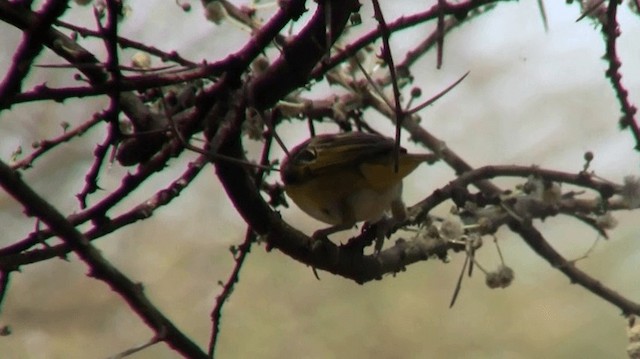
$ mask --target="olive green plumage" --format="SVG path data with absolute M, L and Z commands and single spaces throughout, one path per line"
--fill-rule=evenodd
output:
M 412 172 L 421 162 L 432 162 L 436 160 L 436 156 L 432 154 L 409 154 L 404 148 L 400 148 L 398 159 L 398 171 L 394 170 L 394 140 L 383 136 L 358 132 L 337 134 L 320 135 L 307 140 L 295 147 L 281 165 L 281 174 L 287 195 L 304 211 L 311 216 L 334 226 L 323 231 L 324 235 L 348 228 L 360 221 L 376 221 L 383 217 L 385 212 L 391 210 L 395 216 L 399 206 L 405 209 L 401 199 L 402 187 L 402 179 Z

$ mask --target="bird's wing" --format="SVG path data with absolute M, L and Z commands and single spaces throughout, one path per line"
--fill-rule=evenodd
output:
M 324 173 L 328 173 L 345 168 L 345 166 L 356 168 L 362 164 L 380 159 L 382 157 L 388 157 L 393 152 L 394 142 L 392 139 L 377 135 L 362 133 L 345 133 L 345 134 L 326 136 L 317 136 L 309 142 L 309 147 L 314 147 L 317 152 L 317 159 L 309 165 L 309 169 L 315 174 L 319 175 Z

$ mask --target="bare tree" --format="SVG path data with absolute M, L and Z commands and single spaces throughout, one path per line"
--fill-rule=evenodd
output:
M 484 272 L 489 288 L 508 288 L 515 274 L 497 249 L 501 262 L 494 271 L 485 270 L 474 258 L 484 244 L 509 236 L 521 238 L 533 252 L 573 282 L 620 311 L 634 325 L 633 315 L 640 315 L 640 305 L 579 268 L 577 262 L 558 252 L 541 232 L 542 220 L 555 217 L 563 221 L 576 220 L 602 239 L 616 226 L 616 213 L 640 207 L 640 178 L 634 176 L 638 165 L 629 166 L 628 176 L 616 180 L 593 169 L 594 153 L 586 150 L 578 168 L 559 170 L 524 163 L 512 166 L 495 163 L 475 168 L 419 117 L 429 116 L 429 107 L 465 85 L 467 70 L 451 75 L 451 81 L 428 85 L 440 89 L 429 94 L 414 76 L 427 57 L 431 67 L 440 69 L 450 61 L 445 48 L 456 30 L 491 16 L 508 3 L 488 0 L 411 2 L 399 17 L 391 2 L 325 1 L 311 2 L 287 0 L 268 5 L 202 0 L 205 17 L 240 34 L 243 42 L 202 60 L 128 37 L 124 28 L 133 21 L 130 12 L 151 11 L 139 3 L 105 0 L 84 8 L 67 1 L 51 0 L 42 2 L 0 0 L 2 26 L 22 36 L 13 49 L 0 86 L 0 109 L 4 117 L 39 108 L 46 121 L 48 102 L 63 103 L 67 121 L 46 125 L 42 140 L 14 145 L 15 132 L 3 131 L 0 182 L 13 209 L 22 208 L 21 223 L 32 225 L 22 238 L 4 238 L 0 252 L 0 305 L 10 292 L 10 279 L 23 268 L 75 254 L 88 269 L 88 276 L 108 284 L 154 333 L 148 342 L 117 354 L 124 357 L 161 342 L 186 358 L 214 357 L 220 333 L 223 307 L 237 286 L 241 270 L 258 242 L 305 265 L 360 284 L 380 279 L 393 280 L 391 276 L 419 262 L 464 258 L 458 282 L 452 284 L 452 306 L 462 287 L 462 278 L 474 270 Z M 360 233 L 343 242 L 313 238 L 285 221 L 279 212 L 289 205 L 279 176 L 280 155 L 297 142 L 291 133 L 303 127 L 307 138 L 321 132 L 369 132 L 394 138 L 396 145 L 420 147 L 437 155 L 438 165 L 450 168 L 457 175 L 419 199 L 408 199 L 407 218 L 384 231 L 389 237 L 378 251 L 373 249 L 383 223 L 366 223 Z M 139 225 L 163 208 L 169 209 L 201 173 L 209 178 L 214 167 L 216 177 L 246 226 L 243 241 L 231 248 L 234 264 L 212 307 L 209 347 L 193 339 L 188 330 L 179 329 L 147 295 L 143 285 L 128 277 L 92 241 Z M 591 22 L 591 32 L 600 32 L 610 93 L 619 107 L 608 126 L 617 127 L 636 143 L 629 153 L 640 148 L 637 109 L 626 84 L 618 39 L 625 30 L 619 23 L 620 14 L 638 15 L 638 1 L 632 0 L 624 5 L 615 1 L 580 1 L 562 6 L 580 9 L 580 22 Z M 74 196 L 61 189 L 49 199 L 28 177 L 40 168 L 62 170 L 80 186 Z M 188 41 L 190 3 L 178 1 L 170 7 L 181 12 L 146 29 Z M 92 150 L 78 155 L 91 162 L 78 170 L 64 159 L 76 155 L 71 145 L 85 141 L 88 130 L 104 136 Z M 393 41 L 413 29 L 420 29 L 419 41 L 399 50 Z M 99 108 L 90 118 L 74 118 L 73 106 Z M 548 13 L 540 0 L 537 13 L 530 15 L 546 26 Z M 68 78 L 51 83 L 32 80 L 54 73 Z M 444 202 L 454 207 L 446 217 L 433 214 Z M 630 357 L 639 357 L 637 335 L 628 348 Z M 492 141 L 491 133 L 472 133 L 487 143 Z M 136 192 L 153 190 L 148 198 L 140 198 Z M 109 178 L 117 184 L 111 188 L 102 184 Z M 5 323 L 2 332 L 10 337 L 11 328 Z M 68 208 L 69 199 L 76 199 L 76 208 Z M 214 44 L 230 41 L 204 38 Z M 320 90 L 332 85 L 332 95 Z M 516 179 L 507 185 L 495 181 Z M 20 231 L 2 231 L 12 237 Z M 71 5 L 74 15 L 64 15 Z M 166 184 L 156 184 L 159 176 Z

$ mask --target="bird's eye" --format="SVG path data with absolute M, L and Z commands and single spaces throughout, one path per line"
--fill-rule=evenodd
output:
M 296 161 L 300 163 L 309 163 L 315 160 L 317 157 L 315 150 L 306 148 L 308 149 L 303 150 L 296 155 Z

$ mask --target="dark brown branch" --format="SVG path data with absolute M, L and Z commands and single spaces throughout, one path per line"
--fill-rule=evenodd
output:
M 114 136 L 113 123 L 109 127 L 106 137 L 102 143 L 97 145 L 93 152 L 94 158 L 93 163 L 85 175 L 85 185 L 81 191 L 76 196 L 79 201 L 81 209 L 87 209 L 87 198 L 90 194 L 94 193 L 99 189 L 98 180 L 99 174 L 111 146 L 114 142 Z
M 443 143 L 425 131 L 413 121 L 409 121 L 404 127 L 409 129 L 413 137 L 420 140 L 433 150 L 443 155 L 443 157 L 459 174 L 471 171 L 471 167 L 446 147 L 445 148 Z M 588 289 L 595 292 L 600 295 L 605 299 L 626 310 L 630 308 L 637 308 L 637 306 L 620 296 L 610 294 L 614 292 L 607 289 L 597 291 L 593 291 L 592 280 L 589 276 L 588 279 L 580 283 Z M 488 195 L 497 195 L 501 191 L 494 185 L 486 180 L 475 184 L 480 188 Z M 602 187 L 598 189 L 605 198 L 611 195 L 612 187 L 606 182 Z M 390 118 L 394 118 L 393 114 L 389 113 L 381 101 L 374 100 L 377 104 L 376 108 Z M 579 174 L 577 178 L 571 179 L 581 182 L 590 176 L 583 174 Z M 547 255 L 546 260 L 552 260 L 552 252 L 544 252 L 543 255 Z M 524 238 L 529 244 L 532 240 L 532 238 Z M 565 263 L 569 263 L 564 258 L 560 257 Z M 433 196 L 429 198 L 438 198 Z M 381 256 L 385 255 L 384 251 Z M 438 191 L 438 194 L 443 194 Z
M 222 316 L 222 311 L 224 304 L 229 298 L 239 279 L 239 273 L 251 249 L 252 244 L 255 240 L 255 234 L 251 229 L 247 229 L 243 243 L 236 248 L 237 254 L 233 256 L 235 263 L 233 269 L 226 282 L 222 286 L 222 291 L 216 298 L 216 302 L 213 310 L 211 314 L 212 328 L 208 354 L 213 359 L 216 348 L 220 332 L 220 324 Z
M 216 163 L 217 173 L 229 197 L 245 220 L 256 232 L 267 236 L 269 245 L 304 263 L 356 281 L 360 283 L 379 278 L 386 273 L 393 273 L 412 263 L 429 258 L 429 256 L 453 248 L 444 243 L 434 243 L 426 244 L 417 239 L 409 241 L 399 241 L 390 248 L 384 250 L 378 255 L 364 255 L 360 252 L 347 249 L 326 241 L 319 244 L 288 226 L 274 213 L 257 193 L 257 189 L 244 168 L 230 163 Z M 424 201 L 419 204 L 425 211 L 452 197 L 457 190 L 478 181 L 504 175 L 528 178 L 529 174 L 553 181 L 566 182 L 591 188 L 602 194 L 604 198 L 610 197 L 615 190 L 610 183 L 597 180 L 584 174 L 570 174 L 531 167 L 513 166 L 492 166 L 465 173 L 445 187 L 436 191 Z M 627 312 L 639 313 L 638 306 L 606 289 L 600 283 L 595 290 L 591 277 L 576 275 L 575 271 L 565 270 L 565 274 L 570 275 L 572 279 L 585 280 L 578 283 Z M 224 155 L 242 157 L 244 152 L 241 145 L 239 131 L 231 128 L 226 140 L 220 150 Z M 514 231 L 522 235 L 529 244 L 542 238 L 533 238 L 531 232 L 527 232 L 512 226 Z M 549 256 L 546 260 L 569 264 L 563 257 L 555 258 L 548 252 L 540 252 Z M 494 185 L 490 185 L 489 190 L 493 192 Z
M 86 222 L 90 220 L 100 223 L 104 223 L 106 219 L 106 214 L 110 209 L 121 201 L 153 174 L 163 168 L 168 159 L 175 155 L 176 148 L 182 148 L 176 139 L 159 153 L 143 165 L 139 166 L 137 170 L 134 174 L 128 174 L 123 178 L 120 186 L 114 191 L 86 210 L 70 215 L 67 219 L 75 226 Z M 50 238 L 53 234 L 50 230 L 45 229 L 31 234 L 21 242 L 31 243 L 35 240 L 40 241 Z M 14 245 L 0 250 L 0 257 L 13 253 Z
M 325 6 L 325 1 L 318 2 L 317 10 L 301 31 L 283 47 L 281 56 L 262 74 L 254 80 L 248 88 L 250 106 L 262 111 L 272 106 L 290 92 L 307 84 L 309 80 L 311 71 L 327 52 L 327 34 L 331 34 L 331 42 L 335 42 L 344 29 L 352 12 L 358 11 L 359 3 L 354 0 L 329 0 L 330 6 Z M 330 29 L 326 29 L 326 19 L 331 19 Z M 330 14 L 325 13 L 330 10 Z
M 438 0 L 438 5 L 441 10 L 438 15 L 436 28 L 437 56 L 436 68 L 440 70 L 442 66 L 444 46 L 445 26 L 445 18 L 443 10 L 446 6 L 446 0 Z
M 41 13 L 36 15 L 28 27 L 24 29 L 24 35 L 22 41 L 14 55 L 12 65 L 7 71 L 7 75 L 0 85 L 0 109 L 6 108 L 10 103 L 6 101 L 21 90 L 22 82 L 29 72 L 36 57 L 42 51 L 47 32 L 55 21 L 62 15 L 67 8 L 68 1 L 62 0 L 49 0 L 45 4 Z
M 624 315 L 634 314 L 640 316 L 640 304 L 630 301 L 623 296 L 609 288 L 576 267 L 574 262 L 569 262 L 550 246 L 538 230 L 531 226 L 512 220 L 509 224 L 510 229 L 521 236 L 528 245 L 538 254 L 550 263 L 553 268 L 557 269 L 563 273 L 570 279 L 572 284 L 576 283 L 588 290 L 599 297 L 621 309 Z
M 66 131 L 61 135 L 52 139 L 41 140 L 37 142 L 37 149 L 23 159 L 15 163 L 10 167 L 13 169 L 25 169 L 33 166 L 34 161 L 52 149 L 61 144 L 69 141 L 84 134 L 87 131 L 102 121 L 102 117 L 96 113 L 93 118 L 84 122 L 80 125 L 70 130 Z
M 213 358 L 216 348 L 216 346 L 220 332 L 220 323 L 222 316 L 222 310 L 224 305 L 231 295 L 239 279 L 239 274 L 251 249 L 252 245 L 256 239 L 255 233 L 251 228 L 247 228 L 245 235 L 245 240 L 235 249 L 234 256 L 235 263 L 232 272 L 226 282 L 224 283 L 222 292 L 216 298 L 215 304 L 211 314 L 212 324 L 211 336 L 209 346 L 209 356 Z M 269 132 L 266 137 L 261 157 L 260 164 L 264 166 L 269 165 L 269 159 L 273 137 Z M 254 176 L 255 183 L 259 186 L 264 180 L 265 170 L 258 170 Z
M 622 85 L 622 75 L 620 71 L 622 64 L 618 56 L 616 46 L 616 40 L 620 35 L 620 30 L 616 15 L 617 11 L 618 0 L 609 0 L 606 20 L 603 24 L 602 30 L 606 40 L 606 50 L 605 57 L 609 64 L 609 67 L 604 75 L 609 78 L 613 87 L 620 105 L 620 110 L 623 115 L 619 122 L 621 129 L 630 129 L 636 141 L 636 150 L 640 151 L 640 128 L 636 118 L 637 108 L 630 102 L 628 90 Z
M 144 321 L 151 328 L 171 347 L 186 357 L 193 358 L 207 358 L 206 354 L 195 344 L 171 323 L 145 296 L 141 284 L 133 282 L 106 260 L 73 225 L 59 212 L 40 196 L 31 190 L 29 186 L 20 179 L 19 175 L 3 162 L 0 161 L 0 185 L 12 196 L 23 205 L 29 214 L 35 216 L 43 222 L 77 254 L 87 265 L 90 269 L 90 276 L 103 281 L 119 294 Z
M 407 16 L 404 16 L 388 24 L 388 28 L 392 32 L 411 27 L 430 20 L 437 19 L 440 14 L 450 15 L 460 20 L 466 18 L 470 12 L 479 8 L 485 5 L 507 0 L 469 0 L 458 3 L 445 3 L 445 5 L 436 4 L 426 11 Z M 368 45 L 374 42 L 382 36 L 380 29 L 375 29 L 366 34 L 361 36 L 355 41 L 347 46 L 341 51 L 328 60 L 323 62 L 313 69 L 310 75 L 311 78 L 318 78 L 332 68 L 346 60 Z
M 7 293 L 9 285 L 11 271 L 9 270 L 0 270 L 0 308 L 2 308 L 2 304 Z
M 394 121 L 396 124 L 395 143 L 394 156 L 395 169 L 398 170 L 398 159 L 401 141 L 401 133 L 402 123 L 404 122 L 405 114 L 400 100 L 401 96 L 398 84 L 398 78 L 396 74 L 396 69 L 390 47 L 390 38 L 391 32 L 384 18 L 384 16 L 377 0 L 373 0 L 374 12 L 374 16 L 378 23 L 378 29 L 381 33 L 383 42 L 382 52 L 382 56 L 388 66 L 394 97 L 394 104 L 393 108 L 394 112 Z
M 512 220 L 508 222 L 511 228 L 515 231 L 546 260 L 551 263 L 564 263 L 569 266 L 562 266 L 564 273 L 582 286 L 625 311 L 637 312 L 638 305 L 629 301 L 577 269 L 568 261 L 553 250 L 535 228 L 529 226 L 524 230 L 516 230 L 521 224 Z M 411 132 L 413 138 L 420 141 L 429 148 L 445 148 L 442 152 L 443 157 L 457 172 L 469 175 L 471 167 L 448 148 L 440 146 L 442 142 L 411 120 L 405 123 L 405 128 Z M 555 171 L 545 171 L 534 174 L 551 181 L 570 183 L 580 186 L 585 186 L 601 193 L 607 199 L 612 192 L 619 189 L 609 183 L 595 180 L 586 173 L 572 174 L 567 174 Z M 496 196 L 500 189 L 487 180 L 478 181 L 474 179 L 473 183 L 487 195 Z M 560 213 L 566 213 L 567 208 L 562 208 L 568 203 L 580 207 L 585 214 L 592 206 L 586 206 L 580 201 L 561 201 Z M 509 171 L 511 175 L 527 177 L 524 173 L 532 169 L 512 167 Z M 421 206 L 424 215 L 437 204 L 433 203 L 428 204 L 424 201 L 415 206 Z M 615 202 L 606 206 L 611 209 L 619 208 Z M 494 167 L 487 167 L 487 171 L 498 170 Z M 573 205 L 569 210 L 571 214 L 575 213 Z M 500 175 L 509 175 L 503 171 Z M 429 198 L 433 198 L 436 193 Z
M 212 107 L 216 106 L 220 101 L 230 90 L 239 86 L 241 77 L 247 70 L 252 61 L 276 38 L 283 27 L 293 19 L 297 19 L 305 10 L 303 0 L 288 0 L 280 3 L 281 7 L 260 30 L 254 33 L 251 40 L 247 42 L 243 48 L 219 62 L 225 70 L 224 74 L 214 85 L 203 91 L 197 96 L 195 109 L 188 116 L 192 119 L 187 121 L 194 124 L 190 131 L 186 131 L 183 137 L 188 138 L 197 131 L 202 130 L 202 123 L 210 114 Z M 149 141 L 145 140 L 137 142 L 134 138 L 131 144 L 133 151 L 127 151 L 135 154 L 142 148 L 152 154 L 165 142 L 163 141 L 153 146 L 149 145 Z M 144 161 L 146 158 L 134 158 L 126 163 L 119 158 L 120 162 L 126 165 L 131 165 Z
M 196 177 L 208 162 L 208 157 L 202 156 L 189 164 L 185 172 L 167 187 L 157 192 L 151 197 L 124 213 L 112 219 L 99 221 L 83 235 L 89 240 L 100 238 L 123 227 L 151 217 L 154 211 L 158 208 L 168 204 L 182 192 Z M 41 230 L 18 242 L 4 248 L 0 249 L 0 269 L 14 269 L 27 264 L 38 262 L 68 254 L 71 250 L 67 245 L 63 244 L 23 252 L 39 243 L 52 235 L 51 230 Z
M 94 55 L 60 32 L 49 27 L 42 35 L 42 43 L 54 52 L 73 65 L 86 76 L 90 83 L 94 85 L 98 85 L 102 84 L 108 80 L 108 73 L 100 66 L 86 66 L 89 65 L 97 65 L 99 62 Z M 0 19 L 15 26 L 23 31 L 31 27 L 37 21 L 37 17 L 34 13 L 22 8 L 17 8 L 6 1 L 0 1 Z M 142 102 L 138 97 L 131 93 L 120 93 L 120 106 L 133 123 L 149 121 L 153 116 L 151 112 Z M 13 96 L 0 97 L 0 107 L 4 105 L 10 105 Z
M 130 48 L 137 49 L 158 57 L 163 61 L 171 61 L 184 66 L 193 67 L 198 64 L 183 58 L 175 51 L 167 52 L 151 46 L 119 36 L 118 35 L 117 41 L 120 46 L 124 48 Z M 88 37 L 88 36 L 101 38 L 103 34 L 101 32 L 92 30 L 62 21 L 57 21 L 56 24 L 60 26 L 71 30 L 84 37 Z
M 121 94 L 120 84 L 123 78 L 120 68 L 117 39 L 118 37 L 118 18 L 121 14 L 122 10 L 122 4 L 121 0 L 107 0 L 106 6 L 107 8 L 107 24 L 103 28 L 98 15 L 96 15 L 96 19 L 98 26 L 103 34 L 103 39 L 107 52 L 106 70 L 109 72 L 110 76 L 114 83 L 108 94 L 110 101 L 109 107 L 105 114 L 105 120 L 115 126 L 119 126 L 118 119 L 120 111 L 120 92 Z M 116 127 L 111 128 L 116 130 Z
M 46 84 L 40 85 L 27 92 L 16 94 L 11 100 L 12 104 L 37 101 L 53 100 L 59 102 L 69 99 L 106 95 L 113 92 L 116 87 L 120 91 L 143 91 L 159 87 L 180 84 L 204 78 L 211 76 L 215 76 L 224 71 L 218 64 L 213 64 L 209 65 L 203 65 L 193 69 L 188 69 L 167 71 L 123 78 L 117 83 L 111 80 L 89 86 L 84 86 L 57 88 L 49 88 Z M 95 66 L 79 66 L 77 67 L 100 69 L 104 66 Z M 138 112 L 130 111 L 129 115 Z

